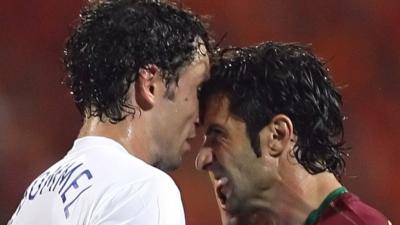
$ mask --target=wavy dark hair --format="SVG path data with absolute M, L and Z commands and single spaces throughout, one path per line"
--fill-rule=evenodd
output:
M 221 96 L 227 96 L 230 101 L 230 112 L 240 118 L 246 123 L 247 131 L 252 146 L 257 156 L 261 156 L 259 133 L 261 129 L 270 123 L 274 115 L 285 114 L 292 120 L 297 141 L 294 150 L 294 155 L 300 164 L 311 174 L 315 174 L 325 171 L 331 172 L 339 179 L 344 170 L 346 150 L 343 138 L 343 115 L 341 110 L 342 100 L 332 80 L 324 63 L 313 54 L 308 47 L 293 43 L 266 42 L 254 47 L 242 48 L 229 48 L 221 51 L 220 56 L 215 62 L 211 70 L 211 79 L 203 85 L 200 95 L 200 104 L 201 114 L 205 111 L 206 102 L 212 97 Z
M 150 0 L 104 0 L 90 3 L 81 11 L 80 18 L 66 42 L 64 54 L 64 62 L 67 74 L 66 81 L 76 104 L 81 114 L 88 117 L 96 116 L 102 119 L 106 118 L 111 122 L 115 123 L 122 120 L 129 114 L 135 115 L 135 108 L 127 103 L 127 95 L 130 85 L 137 77 L 139 69 L 151 64 L 157 65 L 160 69 L 167 88 L 171 82 L 178 82 L 178 69 L 192 61 L 197 54 L 197 50 L 201 49 L 198 45 L 204 44 L 207 50 L 211 53 L 210 44 L 211 40 L 208 35 L 206 25 L 202 19 L 186 9 L 164 1 Z

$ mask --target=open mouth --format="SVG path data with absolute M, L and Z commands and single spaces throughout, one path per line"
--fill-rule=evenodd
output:
M 226 202 L 230 194 L 230 192 L 227 184 L 228 184 L 229 181 L 228 178 L 224 177 L 217 179 L 216 184 L 215 182 L 216 193 L 219 200 L 223 209 L 225 209 L 226 205 Z
M 224 206 L 226 202 L 227 197 L 226 196 L 222 191 L 222 188 L 217 188 L 216 193 L 217 191 L 217 195 L 220 201 L 221 205 L 222 205 Z

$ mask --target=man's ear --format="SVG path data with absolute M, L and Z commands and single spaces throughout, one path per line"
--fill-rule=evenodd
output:
M 155 96 L 155 89 L 157 85 L 157 81 L 159 80 L 160 72 L 159 68 L 156 65 L 152 64 L 139 69 L 138 74 L 137 80 L 135 82 L 135 95 L 136 101 L 140 108 L 144 109 L 142 110 L 147 110 L 152 108 L 154 104 Z
M 281 114 L 277 114 L 279 115 L 274 116 L 269 124 L 260 131 L 261 146 L 263 154 L 268 154 L 274 157 L 279 157 L 287 149 L 291 149 L 293 137 L 294 136 L 293 131 L 293 126 L 292 122 L 288 116 Z

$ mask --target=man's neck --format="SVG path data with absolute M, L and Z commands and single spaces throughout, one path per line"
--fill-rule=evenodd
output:
M 282 179 L 282 181 L 276 188 L 275 194 L 271 201 L 267 206 L 266 211 L 271 212 L 272 216 L 277 223 L 277 224 L 288 225 L 303 225 L 311 212 L 319 207 L 325 198 L 333 191 L 342 186 L 337 180 L 333 174 L 326 172 L 314 175 L 309 174 L 304 169 L 304 174 L 301 173 L 296 175 L 295 179 L 287 179 L 289 180 Z
M 85 118 L 84 122 L 77 137 L 94 136 L 100 136 L 109 138 L 119 143 L 132 155 L 144 161 L 149 164 L 153 163 L 152 162 L 145 139 L 143 137 L 144 133 L 133 132 L 137 130 L 135 126 L 136 126 L 141 122 L 137 121 L 134 123 L 128 120 L 134 119 L 128 117 L 123 120 L 116 123 L 112 123 L 106 120 L 102 121 L 97 117 L 92 117 L 88 118 Z

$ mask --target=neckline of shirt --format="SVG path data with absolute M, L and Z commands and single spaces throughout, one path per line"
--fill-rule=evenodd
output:
M 70 149 L 70 153 L 74 152 L 79 149 L 85 149 L 92 148 L 95 147 L 93 146 L 105 148 L 104 147 L 110 148 L 110 147 L 120 151 L 121 152 L 131 155 L 121 144 L 114 140 L 110 138 L 102 136 L 85 136 L 83 137 L 77 138 L 74 142 L 74 143 L 71 150 Z

